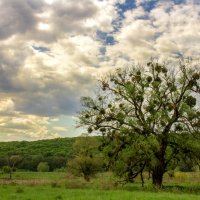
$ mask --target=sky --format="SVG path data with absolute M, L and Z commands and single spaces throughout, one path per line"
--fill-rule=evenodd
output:
M 92 94 L 97 85 L 97 79 L 115 68 L 130 66 L 134 63 L 145 63 L 152 57 L 161 61 L 166 60 L 170 61 L 179 58 L 188 57 L 199 58 L 200 48 L 200 0 L 0 0 L 0 141 L 53 139 L 59 137 L 73 137 L 83 133 L 83 129 L 76 129 L 77 116 L 80 109 L 80 97 Z

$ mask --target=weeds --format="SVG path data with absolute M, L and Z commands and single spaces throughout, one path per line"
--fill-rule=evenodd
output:
M 62 186 L 56 182 L 52 182 L 51 185 L 52 188 L 60 188 Z
M 62 196 L 60 195 L 59 195 L 55 197 L 55 200 L 63 200 Z
M 24 191 L 21 187 L 17 187 L 19 188 L 16 188 L 16 193 L 23 193 Z

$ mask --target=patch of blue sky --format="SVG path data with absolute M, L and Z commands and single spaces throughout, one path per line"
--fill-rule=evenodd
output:
M 101 54 L 101 55 L 105 55 L 106 53 L 106 47 L 100 47 L 99 50 Z
M 98 41 L 99 40 L 105 45 L 114 45 L 116 42 L 113 36 L 109 33 L 98 30 L 96 33 L 96 37 Z
M 50 52 L 50 49 L 46 47 L 40 46 L 34 46 L 33 44 L 32 48 L 33 46 L 33 49 L 39 52 L 46 53 L 46 52 Z
M 116 4 L 116 8 L 118 12 L 118 18 L 114 20 L 112 24 L 113 24 L 114 30 L 113 32 L 117 32 L 121 27 L 123 21 L 125 17 L 124 13 L 127 11 L 132 10 L 137 8 L 137 6 L 135 0 L 126 0 L 125 2 L 121 4 L 119 3 Z M 144 10 L 148 12 L 152 10 L 156 5 L 158 1 L 159 0 L 148 0 L 141 4 L 141 5 L 144 9 Z M 148 16 L 146 15 L 145 16 L 141 16 L 137 19 L 148 19 Z
M 99 48 L 99 52 L 100 54 L 98 58 L 100 62 L 104 61 L 108 61 L 109 59 L 109 58 L 106 54 L 107 48 L 106 50 L 106 46 L 103 46 Z M 100 66 L 101 65 L 97 65 L 93 67 L 99 68 Z
M 179 58 L 184 58 L 184 57 L 183 53 L 182 53 L 178 51 L 176 52 L 174 52 L 174 57 Z
M 154 9 L 156 5 L 159 1 L 157 0 L 148 0 L 150 1 L 146 1 L 140 5 L 144 8 L 145 11 L 149 12 L 153 9 Z
M 113 36 L 113 34 L 119 31 L 125 17 L 124 13 L 129 10 L 132 10 L 136 8 L 137 7 L 136 4 L 135 0 L 126 0 L 125 2 L 121 4 L 119 3 L 116 4 L 116 9 L 118 13 L 118 17 L 114 20 L 113 20 L 112 24 L 114 29 L 113 31 L 109 33 L 98 30 L 96 33 L 97 40 L 99 40 L 105 45 L 112 45 L 116 44 L 116 42 Z M 142 3 L 139 5 L 143 7 L 146 12 L 149 12 L 156 7 L 157 3 L 162 3 L 162 1 L 164 2 L 165 0 L 147 0 Z M 186 2 L 186 0 L 171 0 L 176 4 L 181 4 Z M 142 20 L 148 19 L 148 15 L 143 15 L 145 16 L 141 16 L 137 19 L 144 19 Z M 192 0 L 195 2 L 200 2 L 200 0 Z M 100 53 L 104 54 L 101 49 L 100 52 Z
M 118 13 L 118 17 L 114 20 L 113 21 L 112 23 L 114 30 L 113 32 L 117 32 L 120 28 L 122 24 L 123 19 L 125 18 L 124 13 L 129 10 L 131 10 L 135 8 L 136 8 L 135 0 L 126 0 L 125 2 L 121 4 L 119 3 L 118 3 L 114 6 L 116 6 L 116 9 Z
M 137 7 L 136 6 L 136 5 L 134 0 L 126 0 L 123 4 L 117 3 L 116 5 L 118 13 L 122 18 L 124 17 L 124 13 L 129 10 L 131 10 Z
M 85 130 L 80 128 L 76 128 L 77 126 L 78 119 L 77 119 L 74 117 L 62 115 L 63 116 L 60 116 L 58 120 L 54 121 L 51 121 L 47 126 L 49 131 L 53 133 L 57 132 L 62 137 L 75 137 L 82 134 Z M 66 129 L 67 130 L 61 131 L 57 131 L 52 127 L 62 127 Z
M 177 4 L 181 4 L 186 3 L 186 0 L 174 0 L 174 3 Z

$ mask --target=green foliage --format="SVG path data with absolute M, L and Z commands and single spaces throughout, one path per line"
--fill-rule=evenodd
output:
M 95 133 L 103 136 L 103 142 L 102 146 L 107 156 L 108 164 L 120 177 L 124 177 L 126 181 L 134 177 L 142 172 L 145 168 L 152 173 L 153 184 L 160 187 L 162 186 L 163 174 L 168 170 L 175 168 L 178 162 L 186 157 L 192 158 L 195 162 L 199 160 L 200 150 L 199 141 L 200 143 L 200 121 L 199 106 L 196 100 L 199 94 L 200 88 L 199 84 L 200 78 L 198 69 L 190 67 L 190 63 L 179 63 L 174 72 L 166 65 L 153 62 L 149 62 L 143 69 L 136 67 L 128 69 L 119 69 L 114 73 L 99 81 L 101 90 L 94 98 L 88 97 L 83 97 L 81 101 L 83 106 L 79 118 L 80 126 L 86 126 L 88 129 L 88 133 Z
M 22 159 L 19 155 L 14 155 L 10 156 L 8 160 L 10 168 L 11 167 L 14 171 L 14 167 L 15 168 L 17 164 L 19 164 Z
M 40 172 L 48 172 L 49 170 L 49 166 L 47 162 L 40 162 L 37 167 L 37 171 Z
M 72 172 L 75 175 L 79 176 L 83 176 L 86 181 L 90 181 L 90 178 L 102 169 L 102 165 L 103 163 L 102 158 L 99 152 L 98 153 L 99 140 L 97 137 L 93 137 L 83 136 L 77 138 L 73 146 L 73 151 L 74 155 L 73 159 L 69 160 L 67 164 L 68 170 Z
M 44 140 L 29 142 L 25 141 L 19 142 L 0 142 L 0 167 L 2 167 L 6 165 L 12 166 L 14 164 L 15 167 L 19 169 L 23 169 L 31 171 L 37 171 L 37 167 L 40 162 L 48 162 L 51 171 L 52 171 L 59 168 L 65 167 L 66 163 L 66 162 L 70 157 L 72 153 L 72 146 L 74 142 L 75 138 L 59 138 L 57 139 L 48 140 Z M 16 160 L 17 162 L 14 161 Z
M 3 173 L 8 174 L 12 173 L 12 168 L 8 166 L 4 166 L 2 169 Z
M 73 174 L 79 176 L 83 176 L 86 181 L 90 181 L 90 178 L 95 174 L 101 169 L 101 161 L 97 158 L 93 158 L 86 156 L 76 156 L 74 159 L 69 161 L 68 163 L 68 167 Z
M 12 175 L 13 169 L 9 166 L 3 166 L 2 171 L 3 173 L 8 174 L 9 174 L 9 178 L 12 179 Z

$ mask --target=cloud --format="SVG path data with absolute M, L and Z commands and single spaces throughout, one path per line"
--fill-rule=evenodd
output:
M 172 60 L 181 56 L 191 56 L 195 58 L 199 56 L 200 48 L 200 6 L 189 0 L 178 4 L 173 1 L 159 1 L 137 0 L 134 7 L 123 10 L 123 18 L 119 12 L 120 4 L 126 4 L 126 0 L 79 0 L 75 1 L 69 0 L 24 0 L 0 0 L 0 46 L 0 96 L 1 100 L 0 111 L 0 140 L 18 140 L 23 139 L 32 140 L 42 138 L 51 138 L 65 135 L 61 130 L 66 130 L 66 135 L 73 135 L 74 130 L 69 125 L 73 123 L 72 118 L 80 108 L 80 96 L 90 95 L 96 88 L 98 78 L 117 67 L 126 67 L 135 62 L 146 62 L 151 57 L 156 57 L 161 60 L 167 59 Z M 68 122 L 62 122 L 61 118 L 67 118 Z M 99 34 L 104 34 L 105 38 L 101 38 Z M 113 39 L 110 43 L 108 37 Z
M 147 60 L 151 57 L 156 57 L 161 60 L 167 59 L 169 60 L 173 60 L 181 56 L 185 57 L 190 56 L 194 58 L 198 58 L 200 49 L 199 45 L 200 39 L 200 6 L 190 2 L 183 3 L 177 4 L 173 3 L 173 1 L 169 2 L 163 1 L 158 1 L 153 8 L 149 11 L 145 10 L 142 5 L 144 3 L 151 3 L 151 1 L 137 1 L 138 8 L 126 11 L 125 15 L 124 13 L 125 18 L 122 22 L 120 30 L 113 35 L 117 43 L 111 47 L 107 48 L 107 53 L 111 58 L 119 57 L 125 61 L 133 59 L 136 61 L 143 62 Z
M 8 114 L 13 112 L 15 109 L 15 105 L 12 99 L 10 98 L 6 99 L 2 99 L 0 102 L 0 115 L 8 115 Z
M 4 39 L 9 37 L 15 34 L 23 34 L 33 29 L 36 23 L 36 19 L 34 14 L 41 10 L 43 6 L 43 5 L 42 1 L 38 0 L 34 1 L 28 0 L 24 1 L 18 0 L 12 1 L 14 0 L 1 0 L 0 5 L 1 12 L 0 13 L 0 39 Z
M 53 13 L 51 18 L 54 31 L 58 30 L 62 30 L 64 32 L 71 33 L 75 33 L 86 30 L 84 26 L 83 28 L 83 22 L 88 19 L 93 17 L 96 13 L 97 12 L 97 8 L 93 2 L 89 0 L 76 1 L 76 3 L 75 3 L 71 0 L 66 1 L 62 0 L 61 1 L 57 1 L 52 5 Z
M 0 113 L 1 117 L 0 118 L 0 131 L 1 129 L 0 139 L 1 141 L 24 140 L 32 140 L 47 139 L 51 139 L 55 138 L 60 137 L 60 135 L 54 131 L 49 131 L 47 127 L 47 126 L 50 122 L 50 118 L 49 117 L 45 117 L 21 113 L 14 110 L 14 103 L 11 99 L 6 99 L 1 102 Z
M 61 132 L 64 132 L 68 130 L 64 127 L 53 127 L 53 130 Z

